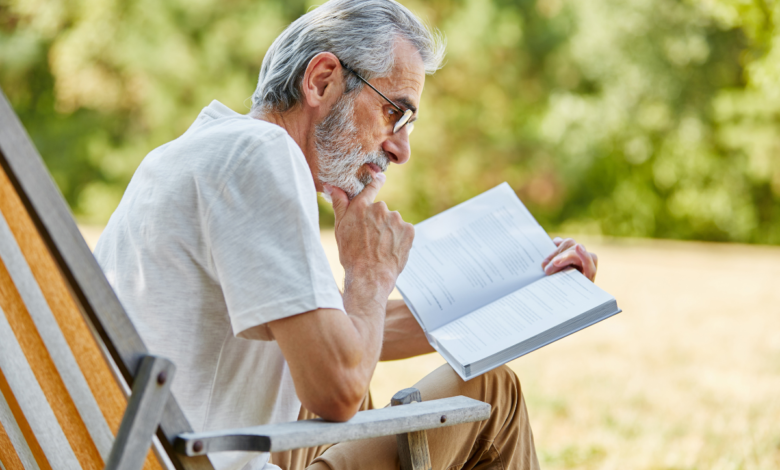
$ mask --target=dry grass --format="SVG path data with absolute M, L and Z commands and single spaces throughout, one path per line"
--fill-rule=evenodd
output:
M 624 313 L 510 363 L 523 383 L 541 462 L 544 469 L 678 469 L 780 469 L 780 248 L 638 240 L 587 240 L 586 245 L 601 256 L 598 284 L 616 297 Z M 379 365 L 371 389 L 377 403 L 386 403 L 394 392 L 410 385 L 444 362 L 437 354 Z M 331 262 L 338 262 L 332 233 L 322 235 Z M 338 265 L 333 272 L 343 277 Z
M 585 240 L 590 250 L 598 253 L 602 262 L 597 283 L 616 297 L 624 313 L 510 363 L 523 383 L 541 462 L 544 469 L 629 469 L 633 470 L 744 469 L 780 469 L 780 248 L 636 240 Z M 444 361 L 436 354 L 379 365 L 371 389 L 377 403 L 386 403 L 395 391 L 413 384 Z M 339 280 L 342 276 L 332 232 L 323 233 L 323 243 Z M 94 240 L 99 230 L 85 230 L 88 239 Z

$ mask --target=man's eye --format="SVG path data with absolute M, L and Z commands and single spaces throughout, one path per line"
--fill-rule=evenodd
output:
M 387 108 L 387 111 L 388 115 L 393 116 L 396 114 L 396 110 L 391 108 Z

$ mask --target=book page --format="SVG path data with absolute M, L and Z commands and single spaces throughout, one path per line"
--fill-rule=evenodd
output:
M 578 270 L 570 269 L 543 278 L 459 319 L 431 332 L 431 336 L 462 364 L 470 364 L 522 342 L 581 314 L 612 300 L 611 296 L 584 277 Z
M 397 280 L 397 287 L 427 331 L 431 331 L 545 276 L 540 262 L 557 247 L 520 201 L 508 184 L 504 183 L 415 226 L 415 239 L 406 267 Z

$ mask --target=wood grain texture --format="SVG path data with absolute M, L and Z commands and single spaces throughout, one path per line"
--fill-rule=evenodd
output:
M 141 362 L 139 370 L 136 375 L 134 384 L 126 412 L 119 430 L 114 447 L 106 464 L 106 470 L 137 470 L 143 464 L 143 457 L 149 450 L 153 436 L 158 427 L 162 413 L 168 398 L 175 371 L 175 367 L 172 362 L 164 358 L 155 356 L 146 356 Z
M 390 406 L 395 406 L 409 404 L 413 402 L 422 402 L 422 397 L 421 392 L 417 389 L 412 387 L 404 389 L 395 393 L 391 399 Z
M 62 333 L 18 245 L 4 217 L 0 214 L 0 260 L 5 264 L 27 310 L 49 353 L 59 374 L 63 381 L 102 458 L 106 459 L 110 453 L 114 437 Z
M 40 470 L 31 449 L 26 440 L 3 394 L 0 392 L 0 425 L 4 428 L 4 432 L 10 441 L 12 448 L 8 450 L 14 450 L 24 469 L 29 470 Z M 2 449 L 6 446 L 0 442 L 0 460 L 2 460 Z
M 0 415 L 0 462 L 2 465 L 3 470 L 25 470 L 25 469 L 20 456 L 17 452 L 16 448 L 4 426 Z
M 0 261 L 0 306 L 26 358 L 28 363 L 72 449 L 83 469 L 102 469 L 103 461 L 59 373 L 12 280 L 4 262 Z
M 398 453 L 401 470 L 432 470 L 432 465 L 430 457 L 426 431 L 418 431 L 414 432 L 406 433 L 396 435 L 398 448 Z
M 4 171 L 0 171 L 0 208 L 52 312 L 86 379 L 102 410 L 111 430 L 115 433 L 119 426 L 126 404 L 126 400 L 89 329 L 70 293 L 67 285 L 61 275 L 57 266 L 40 237 L 32 221 Z
M 316 419 L 219 431 L 196 433 L 183 433 L 176 441 L 176 450 L 187 455 L 200 455 L 209 452 L 236 451 L 255 451 L 274 452 L 333 443 L 343 442 L 424 430 L 484 420 L 490 416 L 490 404 L 462 396 L 453 397 L 406 405 L 358 412 L 351 420 L 342 423 L 328 422 L 321 419 Z M 445 422 L 440 419 L 444 415 L 448 416 Z
M 13 416 L 15 421 L 27 444 L 30 449 L 35 460 L 41 470 L 53 470 L 28 420 L 24 414 L 6 378 L 2 368 L 0 368 L 0 394 L 2 394 Z
M 6 202 L 5 193 L 12 194 L 14 206 L 20 202 L 27 212 L 15 211 L 21 214 L 24 230 L 15 234 L 22 251 L 27 251 L 22 241 L 25 234 L 32 233 L 35 247 L 43 246 L 44 262 L 48 257 L 48 266 L 33 271 L 41 286 L 48 285 L 42 282 L 51 265 L 59 268 L 62 278 L 56 280 L 55 293 L 66 293 L 71 288 L 72 297 L 63 299 L 66 305 L 76 305 L 69 312 L 78 314 L 78 308 L 89 321 L 127 383 L 132 383 L 132 372 L 137 370 L 138 362 L 148 351 L 96 262 L 73 220 L 68 207 L 50 176 L 41 158 L 0 89 L 0 165 L 5 174 L 1 176 L 9 190 L 0 195 L 0 205 Z M 174 453 L 171 443 L 177 434 L 193 430 L 172 394 L 166 406 L 158 436 L 177 469 L 188 470 L 214 470 L 206 457 L 185 458 Z M 111 380 L 94 380 L 87 378 L 95 396 L 100 399 L 123 397 L 119 388 L 117 393 L 110 393 Z M 91 338 L 87 336 L 75 337 L 76 344 L 71 343 L 71 336 L 65 336 L 75 353 L 80 338 Z M 121 413 L 113 418 L 106 415 L 107 422 L 119 424 Z M 12 223 L 4 206 L 3 211 L 14 231 L 20 226 Z M 99 360 L 100 350 L 89 345 L 89 349 Z M 49 293 L 44 292 L 54 312 Z M 76 353 L 77 360 L 82 361 L 84 357 Z M 100 402 L 105 415 L 108 408 Z M 90 370 L 79 362 L 83 371 Z M 82 324 L 84 319 L 75 315 Z M 65 320 L 58 316 L 58 322 Z
M 432 470 L 426 431 L 423 430 L 406 433 L 401 433 L 396 435 L 398 454 L 401 470 Z M 422 402 L 421 392 L 415 388 L 407 388 L 396 393 L 391 400 L 391 406 L 408 406 L 414 403 L 418 403 Z
M 4 171 L 0 168 L 0 209 L 46 300 L 53 315 L 69 346 L 110 429 L 114 434 L 118 430 L 127 402 L 113 374 L 71 294 L 54 260 L 51 256 L 16 192 Z M 80 449 L 80 453 L 90 455 L 92 462 L 87 459 L 78 458 L 80 462 L 91 465 L 83 468 L 103 468 L 103 461 L 90 437 L 89 443 Z M 162 470 L 161 466 L 155 457 L 150 453 L 143 470 Z M 73 402 L 65 392 L 66 401 Z M 83 424 L 79 415 L 78 421 Z

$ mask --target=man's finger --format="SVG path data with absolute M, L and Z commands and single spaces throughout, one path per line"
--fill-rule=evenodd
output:
M 568 238 L 561 241 L 558 245 L 556 249 L 545 258 L 542 262 L 542 267 L 545 268 L 550 261 L 558 255 L 568 249 L 572 247 L 575 243 L 574 239 Z
M 596 273 L 596 265 L 594 259 L 595 255 L 586 251 L 585 245 L 578 244 L 575 249 L 577 253 L 582 261 L 582 272 L 591 282 L 595 281 Z
M 385 183 L 386 179 L 386 175 L 383 173 L 377 173 L 373 178 L 370 184 L 366 185 L 362 192 L 355 197 L 355 199 L 361 199 L 368 203 L 373 203 L 379 191 Z
M 549 275 L 563 270 L 568 267 L 574 267 L 582 272 L 584 268 L 585 261 L 575 249 L 569 249 L 560 254 L 552 259 L 544 268 L 545 273 Z
M 323 184 L 325 189 L 329 194 L 331 198 L 335 216 L 335 223 L 337 226 L 346 212 L 350 202 L 346 193 L 339 188 L 327 184 Z

